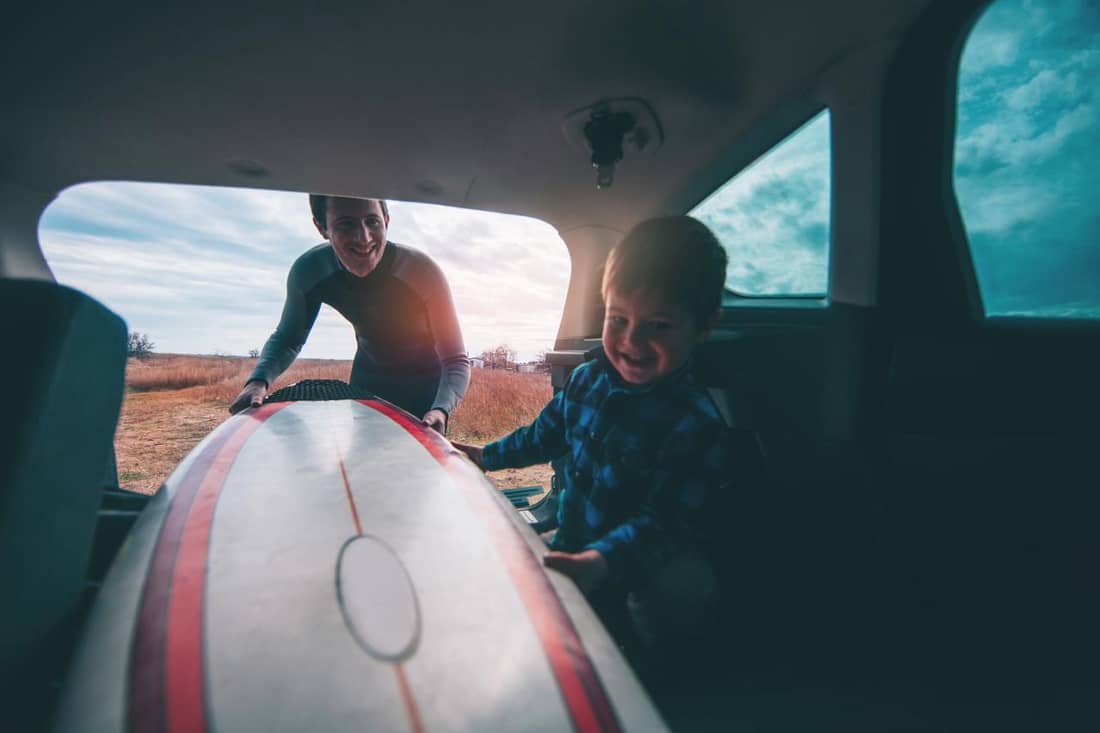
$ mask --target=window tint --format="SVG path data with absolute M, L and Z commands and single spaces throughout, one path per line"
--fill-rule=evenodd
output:
M 827 292 L 830 225 L 830 186 L 831 164 L 829 112 L 824 110 L 715 192 L 689 213 L 710 226 L 729 254 L 727 288 L 741 295 L 780 295 L 823 296 Z
M 1100 96 L 1096 79 L 1100 77 L 1100 5 L 1090 0 L 1063 0 L 1041 3 L 1028 0 L 998 0 L 985 12 L 969 36 L 960 63 L 957 135 L 955 153 L 955 186 L 987 315 L 1095 318 L 1100 316 L 1100 209 L 1097 205 L 1097 171 L 1100 167 Z

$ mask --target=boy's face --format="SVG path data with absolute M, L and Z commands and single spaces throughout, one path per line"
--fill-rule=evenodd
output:
M 643 385 L 672 373 L 686 363 L 694 347 L 706 338 L 709 328 L 700 328 L 686 307 L 671 301 L 664 295 L 644 290 L 626 294 L 608 290 L 601 344 L 610 362 L 627 383 Z
M 378 200 L 332 197 L 327 197 L 325 222 L 314 219 L 319 232 L 330 241 L 338 258 L 347 270 L 358 277 L 364 277 L 374 270 L 381 260 L 387 241 L 388 216 L 384 214 Z

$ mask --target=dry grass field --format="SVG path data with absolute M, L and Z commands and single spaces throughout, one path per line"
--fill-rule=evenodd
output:
M 115 442 L 121 487 L 144 493 L 153 493 L 190 449 L 228 416 L 227 407 L 243 385 L 254 364 L 254 358 L 157 354 L 144 359 L 130 359 L 127 369 L 127 390 Z M 450 420 L 450 439 L 481 445 L 503 435 L 518 426 L 531 421 L 552 395 L 548 375 L 474 369 L 468 393 Z M 275 389 L 305 379 L 347 379 L 350 372 L 350 361 L 300 359 L 274 384 Z M 498 471 L 489 476 L 500 487 L 540 484 L 549 487 L 550 467 L 537 466 L 525 469 Z

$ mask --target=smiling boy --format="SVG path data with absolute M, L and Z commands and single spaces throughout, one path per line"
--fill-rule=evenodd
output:
M 569 575 L 597 606 L 620 606 L 627 593 L 659 598 L 668 595 L 668 586 L 661 587 L 662 569 L 697 548 L 706 494 L 726 480 L 722 445 L 723 423 L 706 392 L 695 384 L 690 368 L 693 350 L 706 339 L 719 314 L 728 256 L 707 227 L 688 216 L 650 218 L 636 227 L 608 254 L 602 286 L 605 314 L 602 335 L 603 355 L 576 368 L 565 385 L 532 423 L 482 448 L 457 445 L 484 470 L 523 466 L 568 456 L 558 515 L 559 525 L 543 563 Z

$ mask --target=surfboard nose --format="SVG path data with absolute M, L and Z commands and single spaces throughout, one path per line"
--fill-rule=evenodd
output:
M 346 541 L 340 552 L 337 568 L 337 594 L 345 623 L 353 637 L 368 654 L 383 661 L 398 662 L 410 656 L 415 650 L 419 639 L 421 623 L 418 600 L 409 575 L 402 561 L 391 548 L 379 539 L 370 535 L 358 535 Z

